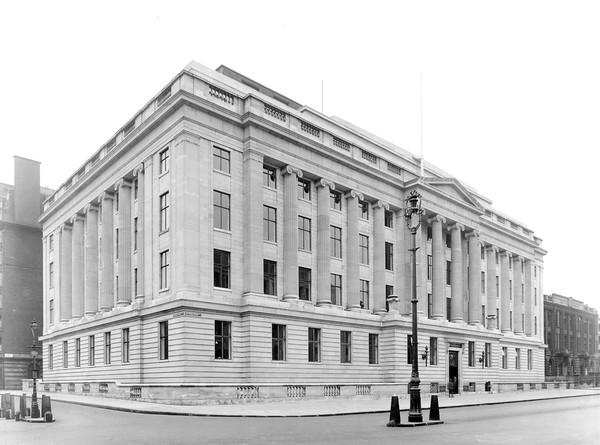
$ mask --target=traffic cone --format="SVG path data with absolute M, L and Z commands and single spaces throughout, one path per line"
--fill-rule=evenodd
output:
M 430 409 L 429 414 L 429 420 L 432 421 L 439 421 L 440 419 L 439 409 L 438 396 L 436 395 L 431 395 Z
M 388 427 L 392 427 L 399 426 L 401 422 L 400 416 L 399 403 L 398 395 L 392 395 L 390 413 L 389 421 L 387 424 Z

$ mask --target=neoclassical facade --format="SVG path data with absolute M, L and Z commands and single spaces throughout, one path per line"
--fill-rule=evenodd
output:
M 460 390 L 483 390 L 485 382 L 508 385 L 544 382 L 544 359 L 542 295 L 544 249 L 532 230 L 494 209 L 491 201 L 436 167 L 340 119 L 325 116 L 221 65 L 215 72 L 193 61 L 65 182 L 44 205 L 44 389 L 106 393 L 146 399 L 187 398 L 185 403 L 200 403 L 209 399 L 367 395 L 404 388 L 410 378 L 410 235 L 404 219 L 405 197 L 415 189 L 421 194 L 424 213 L 418 237 L 417 277 L 420 371 L 424 391 L 442 391 L 453 376 L 460 382 Z

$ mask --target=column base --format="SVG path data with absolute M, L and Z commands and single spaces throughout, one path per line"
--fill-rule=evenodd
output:
M 329 300 L 318 300 L 316 304 L 319 307 L 328 307 L 332 306 L 332 302 Z
M 131 305 L 131 301 L 124 300 L 122 301 L 117 301 L 117 308 L 119 308 L 126 307 Z
M 288 294 L 283 296 L 283 301 L 286 301 L 299 300 L 299 296 L 297 295 Z

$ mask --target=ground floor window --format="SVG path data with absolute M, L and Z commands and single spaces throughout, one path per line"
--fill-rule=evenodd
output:
M 106 364 L 110 364 L 111 362 L 111 333 L 107 331 L 104 335 L 104 363 Z
M 225 321 L 215 320 L 215 359 L 222 359 L 227 360 L 231 359 L 231 322 Z
M 474 367 L 475 365 L 475 342 L 469 341 L 468 344 L 468 366 L 470 367 Z
M 169 357 L 168 333 L 168 321 L 159 322 L 159 360 L 167 360 Z
M 438 363 L 438 338 L 436 337 L 431 337 L 430 340 L 430 365 L 437 365 Z
M 502 367 L 503 369 L 507 369 L 508 365 L 508 351 L 507 347 L 502 347 Z
M 286 325 L 274 324 L 272 326 L 272 361 L 286 361 Z
M 321 329 L 317 328 L 308 328 L 308 362 L 321 362 Z
M 340 331 L 340 363 L 351 363 L 351 332 L 347 331 Z
M 484 350 L 485 356 L 484 354 L 485 367 L 491 367 L 492 365 L 492 358 L 491 353 L 492 355 L 491 348 L 491 343 L 485 343 L 485 352 Z
M 379 340 L 378 342 L 379 337 L 378 334 L 369 334 L 369 364 L 378 364 L 379 362 Z

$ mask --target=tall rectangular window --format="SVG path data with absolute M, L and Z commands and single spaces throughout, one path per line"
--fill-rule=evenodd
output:
M 263 260 L 264 289 L 264 293 L 268 295 L 277 295 L 277 264 L 275 261 L 267 260 Z
M 469 340 L 468 345 L 468 366 L 470 367 L 474 367 L 475 365 L 475 342 Z
M 230 252 L 214 249 L 214 287 L 225 288 L 230 289 Z
M 311 222 L 310 218 L 299 216 L 298 219 L 298 248 L 302 250 L 311 251 Z
M 122 343 L 122 363 L 129 363 L 130 349 L 130 332 L 129 328 L 126 328 L 122 329 L 122 339 L 121 337 Z
M 393 270 L 393 244 L 391 243 L 386 242 L 385 245 L 385 269 L 388 270 Z
M 230 173 L 230 152 L 226 150 L 222 149 L 218 147 L 213 147 L 213 169 L 227 173 Z
M 520 369 L 521 365 L 520 364 L 520 348 L 515 348 L 515 369 Z
M 115 229 L 115 239 L 114 237 L 115 244 L 115 248 L 114 252 L 115 254 L 115 258 L 118 259 L 119 249 L 119 228 Z
M 445 242 L 446 248 L 451 248 L 451 233 L 447 232 L 445 235 Z
M 430 343 L 429 347 L 430 357 L 430 364 L 433 365 L 437 365 L 438 363 L 438 338 L 436 337 L 430 337 Z
M 369 281 L 365 280 L 360 280 L 360 286 L 361 284 L 360 293 L 360 300 L 359 305 L 360 303 L 361 308 L 368 309 L 369 307 Z
M 88 365 L 91 366 L 95 366 L 95 337 L 96 336 L 92 335 L 88 337 Z
M 134 179 L 132 183 L 133 193 L 133 198 L 135 202 L 138 198 L 139 186 L 139 181 L 138 179 Z
M 138 268 L 134 268 L 133 270 L 134 274 L 134 296 L 137 296 L 138 294 Z
M 287 344 L 286 331 L 286 325 L 274 324 L 272 326 L 272 361 L 286 361 L 286 348 Z
M 308 327 L 308 362 L 321 362 L 321 329 L 317 328 L 312 328 Z
M 49 287 L 51 290 L 54 286 L 54 264 L 55 263 L 51 262 L 49 264 L 49 276 L 48 274 Z
M 428 318 L 431 319 L 433 314 L 433 298 L 431 293 L 428 293 L 427 295 L 428 309 Z
M 263 186 L 269 187 L 270 188 L 275 189 L 277 188 L 276 175 L 276 169 L 265 165 L 263 165 Z
M 104 363 L 106 364 L 110 364 L 111 362 L 111 333 L 107 331 L 104 335 Z
M 330 191 L 330 208 L 334 210 L 341 211 L 342 209 L 342 203 L 341 194 L 337 192 L 333 191 Z
M 231 344 L 232 340 L 231 335 L 231 331 L 232 323 L 229 321 L 225 321 L 215 320 L 215 328 L 214 332 L 215 338 L 215 359 L 230 360 L 231 358 Z
M 537 316 L 535 316 L 534 319 L 534 335 L 537 335 L 538 334 L 537 329 Z
M 393 224 L 394 214 L 393 212 L 388 210 L 384 210 L 384 226 L 388 228 L 393 228 Z
M 512 332 L 513 329 L 513 318 L 512 311 L 509 311 L 509 322 L 510 326 L 509 327 Z
M 138 217 L 135 217 L 133 220 L 133 247 L 134 251 L 137 251 L 138 247 Z
M 299 267 L 299 299 L 302 300 L 310 301 L 311 297 L 311 269 Z
M 63 341 L 63 366 L 64 368 L 68 368 L 68 341 Z
M 369 364 L 379 364 L 379 338 L 378 334 L 369 334 Z
M 447 285 L 451 285 L 451 261 L 446 260 L 446 283 Z
M 527 369 L 530 370 L 532 369 L 533 358 L 532 351 L 533 350 L 529 349 L 527 351 Z
M 412 339 L 412 335 L 407 335 L 407 364 L 412 364 L 413 356 L 413 350 Z
M 484 357 L 485 367 L 491 367 L 492 365 L 492 358 L 491 353 L 492 347 L 491 343 L 485 343 Z
M 162 232 L 168 230 L 170 225 L 169 208 L 169 192 L 165 192 L 167 193 L 162 194 L 159 199 L 160 203 L 160 210 L 159 231 Z
M 342 229 L 334 226 L 330 226 L 330 255 L 335 258 L 342 258 Z
M 159 157 L 159 174 L 163 174 L 169 171 L 169 150 L 168 148 L 160 152 Z
M 53 251 L 54 247 L 54 238 L 53 234 L 50 234 L 48 238 L 49 251 Z
M 159 360 L 167 360 L 169 357 L 169 353 L 168 330 L 168 321 L 159 322 Z
M 508 348 L 506 347 L 502 347 L 502 367 L 503 369 L 507 369 L 508 365 Z
M 342 305 L 342 276 L 337 274 L 330 274 L 331 278 L 331 303 L 335 305 Z
M 485 281 L 485 273 L 483 270 L 481 273 L 481 291 L 482 295 L 486 294 L 485 288 L 486 290 Z
M 168 289 L 169 285 L 169 251 L 167 250 L 160 253 L 160 280 L 159 284 L 160 290 Z
M 81 365 L 81 339 L 76 337 L 75 342 L 75 367 L 80 367 Z
M 298 180 L 297 191 L 297 198 L 302 199 L 310 201 L 311 199 L 311 183 L 307 181 L 302 180 Z
M 366 220 L 370 219 L 369 218 L 369 212 L 368 203 L 363 201 L 359 200 L 358 204 L 359 208 L 359 218 Z
M 340 331 L 340 363 L 351 363 L 351 331 Z
M 432 271 L 433 267 L 432 260 L 432 255 L 427 255 L 427 280 L 431 281 L 432 279 Z
M 426 236 L 427 241 L 430 242 L 432 241 L 432 226 L 427 226 Z
M 263 206 L 263 239 L 266 241 L 277 242 L 277 211 L 275 208 L 267 206 Z
M 451 298 L 446 298 L 446 317 L 448 321 L 451 321 Z
M 214 190 L 213 193 L 214 219 L 214 228 L 223 230 L 230 231 L 230 195 L 225 193 Z
M 360 263 L 366 265 L 370 264 L 369 263 L 369 237 L 366 235 L 359 234 L 359 239 L 360 259 Z
M 48 348 L 48 355 L 49 359 L 48 360 L 49 363 L 48 364 L 49 369 L 53 369 L 53 357 L 54 359 L 53 350 L 53 346 L 51 343 Z

